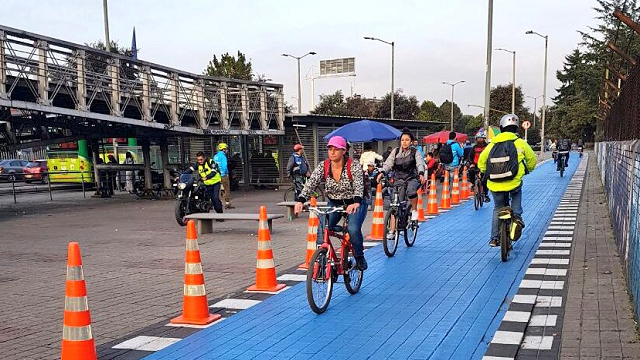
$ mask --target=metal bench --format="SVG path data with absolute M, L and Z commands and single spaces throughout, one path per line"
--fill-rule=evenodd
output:
M 213 222 L 216 220 L 250 220 L 259 221 L 259 214 L 245 213 L 198 213 L 187 216 L 184 218 L 196 220 L 197 229 L 199 234 L 207 234 L 213 232 Z M 281 214 L 268 214 L 267 217 L 269 231 L 272 232 L 272 220 L 285 217 Z
M 289 221 L 291 221 L 295 218 L 297 217 L 294 212 L 294 207 L 296 203 L 295 201 L 287 201 L 283 202 L 276 203 L 278 204 L 276 205 L 286 207 L 287 213 L 286 211 L 286 215 Z M 318 207 L 319 206 L 327 206 L 327 202 L 317 202 Z M 309 205 L 308 201 L 305 205 Z

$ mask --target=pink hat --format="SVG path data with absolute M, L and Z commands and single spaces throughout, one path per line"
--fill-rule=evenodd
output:
M 340 149 L 346 150 L 346 140 L 341 136 L 335 136 L 331 137 L 327 144 L 327 147 L 333 146 L 334 147 Z

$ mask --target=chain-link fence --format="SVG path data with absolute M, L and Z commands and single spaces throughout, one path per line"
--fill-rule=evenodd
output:
M 621 90 L 621 93 L 613 105 L 608 115 L 602 125 L 602 140 L 610 141 L 613 140 L 629 140 L 640 139 L 640 66 L 635 66 L 631 71 Z

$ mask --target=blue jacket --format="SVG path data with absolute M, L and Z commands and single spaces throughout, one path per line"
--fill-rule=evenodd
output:
M 223 151 L 219 151 L 214 155 L 214 160 L 217 164 L 219 169 L 220 175 L 224 177 L 229 175 L 227 159 L 226 155 Z
M 462 148 L 458 143 L 453 140 L 449 140 L 448 139 L 447 144 L 452 144 L 451 147 L 453 155 L 453 162 L 449 165 L 452 167 L 456 167 L 460 165 L 460 159 L 463 158 L 464 152 Z

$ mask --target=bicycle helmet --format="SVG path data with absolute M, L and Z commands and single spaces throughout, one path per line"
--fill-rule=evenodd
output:
M 217 148 L 220 152 L 221 151 L 228 148 L 228 145 L 225 143 L 220 143 Z
M 487 138 L 486 131 L 485 132 L 484 128 L 480 128 L 476 134 L 475 137 L 477 139 L 481 138 L 485 139 Z
M 520 121 L 517 115 L 513 114 L 507 114 L 502 117 L 500 121 L 500 127 L 503 128 L 514 125 L 519 128 L 520 122 Z

